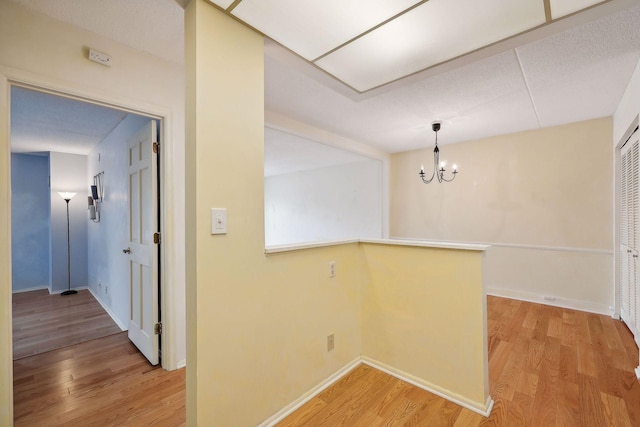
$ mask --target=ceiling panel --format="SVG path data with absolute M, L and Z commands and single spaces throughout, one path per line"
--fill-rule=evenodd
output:
M 319 60 L 316 64 L 360 92 L 367 90 L 445 61 L 527 30 L 545 22 L 544 5 L 540 0 L 519 0 L 515 1 L 485 0 L 479 9 L 477 0 L 430 0 L 402 16 L 386 24 Z
M 640 5 L 521 47 L 517 49 L 529 87 L 543 127 L 612 115 L 629 81 L 632 72 L 640 58 Z
M 328 0 L 320 1 L 280 0 L 243 0 L 231 13 L 255 28 L 307 59 L 312 60 L 320 56 L 401 12 L 419 2 L 415 0 Z
M 605 0 L 550 0 L 550 4 L 552 19 L 557 19 L 572 13 L 576 12 L 593 5 L 603 2 Z

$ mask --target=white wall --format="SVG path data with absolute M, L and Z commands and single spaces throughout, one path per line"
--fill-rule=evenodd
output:
M 60 292 L 68 289 L 67 240 L 67 204 L 57 192 L 74 192 L 78 193 L 69 201 L 69 228 L 71 272 L 70 288 L 87 287 L 87 231 L 86 212 L 88 189 L 86 182 L 87 166 L 87 156 L 63 153 L 51 152 L 49 156 L 50 183 L 51 191 L 50 199 L 51 205 L 51 236 L 50 240 L 51 248 L 51 281 L 50 292 Z
M 361 238 L 380 238 L 382 234 L 382 163 L 376 160 L 353 163 L 273 176 L 265 178 L 265 244 L 269 246 L 314 241 L 335 240 Z
M 174 348 L 163 352 L 168 367 L 175 367 L 177 362 L 186 360 L 185 325 L 184 204 L 184 66 L 166 61 L 95 34 L 30 11 L 9 1 L 0 1 L 0 79 L 4 76 L 10 80 L 42 87 L 140 111 L 163 117 L 162 152 L 166 161 L 164 165 L 165 233 L 163 237 L 165 253 L 164 265 L 167 275 L 163 278 L 167 288 L 165 317 L 166 335 L 173 336 Z M 112 67 L 105 67 L 87 60 L 88 46 L 107 53 L 113 57 Z M 4 244 L 5 236 L 0 236 L 0 244 Z M 8 145 L 0 148 L 8 151 Z M 1 286 L 11 286 L 2 282 Z
M 105 172 L 102 177 L 103 189 L 103 200 L 100 206 L 100 222 L 88 222 L 88 251 L 89 265 L 88 269 L 89 287 L 117 319 L 120 326 L 126 328 L 128 324 L 130 305 L 128 257 L 121 251 L 128 246 L 128 185 L 127 140 L 148 122 L 149 118 L 130 114 L 89 154 L 87 182 L 93 183 L 93 177 L 100 172 Z

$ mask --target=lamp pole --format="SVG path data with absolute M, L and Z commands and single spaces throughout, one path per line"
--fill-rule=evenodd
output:
M 63 192 L 59 192 L 59 195 L 65 200 L 66 204 L 67 226 L 67 250 L 68 254 L 67 258 L 68 276 L 68 289 L 60 294 L 63 296 L 75 294 L 78 292 L 75 290 L 71 290 L 70 284 L 71 280 L 70 254 L 70 226 L 69 203 L 70 201 L 76 193 Z

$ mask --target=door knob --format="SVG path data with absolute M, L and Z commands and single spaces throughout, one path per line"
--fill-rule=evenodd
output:
M 131 250 L 129 247 L 125 249 L 123 249 L 123 253 L 128 254 L 132 253 L 131 252 Z

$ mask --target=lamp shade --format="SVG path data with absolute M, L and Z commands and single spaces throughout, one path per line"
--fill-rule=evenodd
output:
M 58 192 L 59 195 L 65 200 L 69 200 L 73 198 L 77 193 L 73 192 Z

